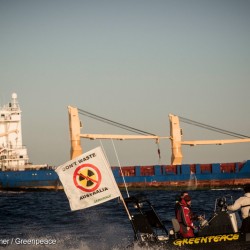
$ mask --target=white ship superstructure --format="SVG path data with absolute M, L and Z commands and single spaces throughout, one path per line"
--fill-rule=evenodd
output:
M 21 115 L 21 111 L 17 99 L 17 94 L 13 92 L 11 102 L 6 105 L 0 108 L 0 168 L 2 171 L 11 170 L 24 170 L 25 166 L 27 166 L 29 160 L 26 147 L 22 145 Z

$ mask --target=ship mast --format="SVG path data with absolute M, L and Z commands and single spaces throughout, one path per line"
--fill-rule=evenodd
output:
M 69 120 L 70 133 L 71 143 L 71 159 L 72 159 L 82 154 L 82 149 L 80 140 L 81 138 L 94 139 L 104 139 L 127 140 L 138 140 L 151 139 L 156 140 L 157 143 L 161 139 L 170 139 L 172 148 L 171 165 L 178 165 L 182 164 L 183 155 L 182 154 L 182 145 L 188 145 L 192 146 L 199 145 L 219 145 L 237 143 L 241 143 L 250 142 L 250 138 L 240 139 L 218 140 L 200 140 L 186 141 L 182 141 L 182 129 L 180 128 L 180 124 L 179 117 L 173 114 L 169 114 L 170 128 L 170 137 L 153 135 L 125 135 L 103 134 L 80 134 L 81 125 L 78 113 L 78 109 L 75 107 L 68 106 Z
M 174 165 L 178 165 L 182 163 L 183 156 L 182 153 L 181 143 L 182 131 L 180 127 L 180 125 L 179 118 L 176 116 L 170 114 L 169 116 L 170 126 L 171 149 L 172 147 L 171 164 Z
M 80 136 L 81 122 L 80 122 L 77 108 L 71 107 L 70 106 L 68 107 L 69 121 L 70 136 L 71 142 L 71 159 L 73 159 L 82 154 L 82 149 L 80 140 Z
M 171 114 L 169 114 L 170 125 L 170 129 L 172 149 L 172 155 L 171 164 L 174 165 L 178 165 L 182 164 L 182 157 L 183 159 L 182 152 L 182 145 L 196 146 L 197 145 L 221 145 L 226 144 L 243 143 L 250 142 L 250 138 L 238 139 L 234 139 L 214 140 L 195 140 L 183 141 L 181 140 L 182 134 L 182 130 L 180 127 L 179 117 L 175 115 Z
M 82 149 L 80 141 L 81 138 L 85 138 L 94 140 L 95 139 L 104 139 L 125 140 L 140 140 L 151 139 L 156 140 L 157 143 L 160 139 L 166 138 L 170 138 L 168 137 L 162 137 L 155 135 L 121 135 L 107 134 L 80 134 L 81 123 L 79 119 L 78 113 L 78 109 L 74 107 L 68 105 L 69 121 L 70 132 L 71 144 L 71 159 L 72 159 L 82 154 Z

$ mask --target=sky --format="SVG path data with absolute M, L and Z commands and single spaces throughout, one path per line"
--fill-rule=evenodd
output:
M 30 159 L 35 164 L 45 163 L 56 166 L 62 164 L 70 159 L 70 144 L 67 106 L 70 105 L 127 125 L 162 136 L 170 136 L 168 113 L 177 115 L 217 127 L 250 136 L 249 100 L 250 92 L 250 0 L 128 0 L 124 1 L 114 0 L 20 0 L 0 0 L 0 106 L 10 102 L 12 92 L 17 93 L 22 112 L 22 122 L 23 142 L 27 146 Z M 118 160 L 122 166 L 137 165 L 170 164 L 171 156 L 170 140 L 160 140 L 161 159 L 158 158 L 156 141 L 114 141 L 115 150 L 112 141 L 101 141 L 111 165 L 118 165 Z M 183 163 L 209 163 L 243 161 L 249 159 L 250 143 L 218 146 L 214 145 L 193 147 L 183 146 Z M 228 136 L 180 123 L 183 130 L 183 140 L 234 139 Z M 105 133 L 124 134 L 129 133 L 80 115 L 83 126 L 81 133 Z M 100 145 L 100 141 L 81 140 L 84 152 Z

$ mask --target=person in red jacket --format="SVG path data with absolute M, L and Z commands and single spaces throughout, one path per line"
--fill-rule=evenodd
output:
M 175 205 L 175 209 L 174 207 L 175 211 L 175 215 L 177 218 L 177 211 L 179 210 L 180 204 L 182 200 L 184 197 L 184 196 L 188 195 L 188 192 L 187 191 L 183 191 L 180 196 L 181 197 L 177 197 Z
M 194 236 L 194 230 L 196 227 L 194 226 L 193 219 L 193 214 L 190 207 L 191 207 L 191 198 L 189 195 L 185 195 L 181 201 L 180 200 L 180 205 L 177 211 L 176 216 L 178 221 L 180 225 L 180 233 L 183 238 L 195 237 Z

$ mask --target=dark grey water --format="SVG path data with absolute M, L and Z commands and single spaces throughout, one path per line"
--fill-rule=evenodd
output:
M 133 241 L 133 231 L 122 204 L 116 199 L 102 204 L 98 206 L 72 212 L 70 210 L 67 198 L 63 191 L 57 192 L 0 192 L 1 205 L 0 208 L 0 246 L 10 249 L 72 249 L 93 250 L 124 249 L 127 245 Z M 205 191 L 191 191 L 189 192 L 193 199 L 192 205 L 194 212 L 201 214 L 205 214 L 208 219 L 214 209 L 214 203 L 216 198 L 226 195 L 232 195 L 234 200 L 243 194 L 242 190 L 209 190 Z M 171 219 L 174 215 L 174 206 L 175 198 L 180 192 L 175 191 L 151 190 L 144 192 L 153 204 L 161 219 L 165 221 L 167 228 L 171 227 Z M 141 192 L 130 191 L 130 196 Z M 126 198 L 126 192 L 122 193 Z

